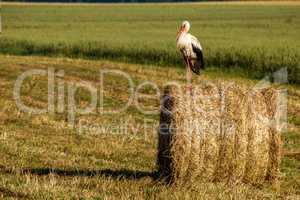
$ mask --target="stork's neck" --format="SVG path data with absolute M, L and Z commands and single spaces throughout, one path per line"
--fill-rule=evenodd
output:
M 187 31 L 183 31 L 179 32 L 179 34 L 177 36 L 177 41 L 182 37 L 186 35 L 187 33 Z

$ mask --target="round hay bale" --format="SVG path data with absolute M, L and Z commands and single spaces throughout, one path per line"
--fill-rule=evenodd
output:
M 241 87 L 235 84 L 229 84 L 219 83 L 217 84 L 202 84 L 193 89 L 192 93 L 181 92 L 180 89 L 171 86 L 165 89 L 164 95 L 162 99 L 160 120 L 158 154 L 157 161 L 158 169 L 161 175 L 171 182 L 183 183 L 199 181 L 203 182 L 212 181 L 239 182 L 256 183 L 261 183 L 267 179 L 274 180 L 274 177 L 278 177 L 279 170 L 280 150 L 279 134 L 271 127 L 262 120 L 274 117 L 272 113 L 276 108 L 275 103 L 270 104 L 274 106 L 271 109 L 269 101 L 276 101 L 265 96 L 275 93 L 275 89 L 268 92 L 256 91 Z
M 286 127 L 286 123 L 287 105 L 285 96 L 283 99 L 281 95 L 286 95 L 284 90 L 279 90 L 281 89 L 275 90 L 274 88 L 270 88 L 262 91 L 267 105 L 267 113 L 268 117 L 272 120 L 269 126 L 269 152 L 268 167 L 266 176 L 266 180 L 272 183 L 276 184 L 280 175 L 280 169 L 281 157 L 282 147 L 281 138 L 279 132 Z

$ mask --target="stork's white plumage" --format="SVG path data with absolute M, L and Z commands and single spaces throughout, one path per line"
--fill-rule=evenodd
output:
M 177 47 L 181 52 L 183 56 L 186 66 L 187 73 L 186 76 L 187 80 L 189 84 L 191 83 L 191 79 L 192 73 L 193 72 L 198 75 L 200 75 L 200 70 L 204 68 L 204 64 L 203 53 L 201 45 L 197 38 L 192 35 L 188 33 L 190 28 L 190 24 L 188 21 L 184 21 L 181 26 L 179 32 L 178 30 L 177 39 Z

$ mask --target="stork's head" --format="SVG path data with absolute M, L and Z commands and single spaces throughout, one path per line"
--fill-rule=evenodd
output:
M 177 34 L 177 38 L 181 33 L 187 33 L 189 31 L 190 27 L 190 23 L 187 21 L 183 21 L 179 30 Z

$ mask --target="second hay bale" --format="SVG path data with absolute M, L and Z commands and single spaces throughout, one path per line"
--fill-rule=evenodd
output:
M 192 95 L 182 93 L 178 88 L 172 87 L 167 88 L 164 95 L 160 121 L 160 128 L 158 152 L 158 166 L 161 174 L 170 178 L 173 182 L 216 181 L 225 181 L 257 183 L 261 183 L 267 179 L 273 181 L 278 177 L 280 158 L 280 138 L 276 132 L 272 135 L 272 128 L 263 121 L 273 116 L 271 111 L 275 110 L 276 106 L 270 107 L 266 102 L 265 92 L 257 91 L 246 89 L 233 84 L 228 85 L 222 84 L 216 85 L 204 85 L 194 89 Z M 269 90 L 267 93 L 274 96 L 276 90 Z

